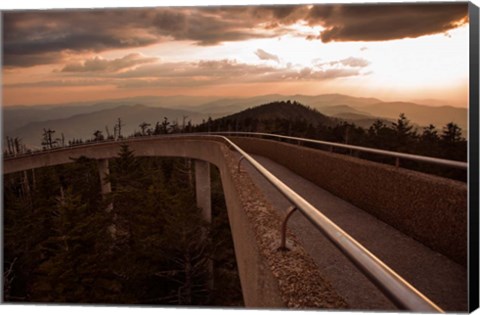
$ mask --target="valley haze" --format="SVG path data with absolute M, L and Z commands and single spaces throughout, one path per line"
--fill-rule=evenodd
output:
M 440 106 L 433 106 L 418 104 L 411 102 L 385 102 L 376 98 L 362 98 L 339 94 L 307 95 L 285 95 L 276 94 L 242 98 L 199 97 L 189 96 L 149 96 L 60 104 L 47 104 L 32 106 L 14 106 L 4 107 L 3 115 L 4 121 L 4 136 L 19 137 L 30 148 L 40 148 L 43 128 L 55 130 L 57 136 L 62 132 L 66 139 L 91 139 L 94 132 L 99 129 L 105 134 L 105 126 L 111 131 L 117 119 L 122 118 L 125 134 L 132 134 L 139 129 L 139 123 L 146 122 L 153 125 L 167 117 L 169 121 L 175 122 L 181 127 L 184 121 L 198 124 L 209 118 L 216 119 L 253 107 L 272 102 L 291 100 L 318 110 L 322 114 L 366 128 L 379 118 L 387 122 L 395 121 L 402 112 L 419 130 L 433 123 L 439 130 L 449 122 L 454 122 L 461 127 L 465 137 L 467 126 L 467 109 L 448 105 Z

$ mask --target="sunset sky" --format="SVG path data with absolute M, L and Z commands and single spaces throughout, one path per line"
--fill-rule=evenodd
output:
M 468 7 L 466 3 L 453 4 L 427 4 L 361 5 L 345 4 L 321 5 L 213 7 L 117 9 L 58 11 L 3 12 L 3 105 L 57 103 L 148 95 L 250 96 L 274 93 L 285 94 L 311 94 L 340 93 L 355 96 L 375 97 L 385 100 L 417 101 L 435 99 L 451 105 L 466 107 L 468 98 Z

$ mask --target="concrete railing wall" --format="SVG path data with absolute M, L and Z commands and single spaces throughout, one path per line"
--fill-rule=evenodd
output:
M 249 153 L 267 157 L 343 199 L 348 201 L 408 235 L 457 262 L 466 265 L 467 257 L 467 187 L 465 183 L 382 164 L 342 155 L 264 139 L 237 137 L 231 139 L 238 145 Z
M 144 138 L 125 141 L 136 156 L 182 157 L 208 162 L 218 167 L 221 177 L 234 244 L 235 253 L 240 277 L 244 302 L 247 307 L 299 307 L 332 308 L 337 309 L 346 307 L 345 302 L 335 292 L 326 280 L 320 274 L 312 260 L 291 234 L 290 239 L 292 246 L 291 251 L 283 252 L 277 250 L 280 239 L 279 228 L 281 222 L 269 205 L 261 197 L 246 173 L 237 173 L 237 159 L 224 142 L 218 137 L 197 137 L 187 138 Z M 48 166 L 71 163 L 72 159 L 82 156 L 99 160 L 117 158 L 121 142 L 105 142 L 83 146 L 43 152 L 39 154 L 4 160 L 4 174 Z

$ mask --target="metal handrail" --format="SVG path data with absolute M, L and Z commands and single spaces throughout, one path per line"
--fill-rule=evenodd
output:
M 224 136 L 219 136 L 225 141 L 256 169 L 308 219 L 338 248 L 350 259 L 361 272 L 365 275 L 398 307 L 402 309 L 420 312 L 444 312 L 442 309 L 430 300 L 384 263 L 347 233 L 333 222 L 321 212 L 271 173 L 253 158 L 230 140 Z
M 466 162 L 456 161 L 438 158 L 391 151 L 371 148 L 353 145 L 344 144 L 311 139 L 265 133 L 251 132 L 211 132 L 212 135 L 243 135 L 271 137 L 280 139 L 293 140 L 299 142 L 315 143 L 332 147 L 348 149 L 361 152 L 373 153 L 376 154 L 415 161 L 423 162 L 446 166 L 463 169 L 468 169 L 468 163 Z
M 67 149 L 89 145 L 102 144 L 100 143 L 112 142 L 150 138 L 155 137 L 172 137 L 198 135 L 240 135 L 251 136 L 270 137 L 289 140 L 294 140 L 300 143 L 304 142 L 317 144 L 363 152 L 371 153 L 388 156 L 410 160 L 429 163 L 463 169 L 468 169 L 468 162 L 463 162 L 431 157 L 411 154 L 385 150 L 371 148 L 325 141 L 303 138 L 264 133 L 252 132 L 199 132 L 197 133 L 171 134 L 166 135 L 144 136 L 136 138 L 125 138 L 121 140 L 105 140 L 93 142 L 88 142 L 80 144 L 69 146 L 54 148 L 40 151 L 36 151 L 29 153 L 23 153 L 12 156 L 3 156 L 3 160 L 26 156 L 30 156 L 36 154 L 47 153 L 60 150 Z

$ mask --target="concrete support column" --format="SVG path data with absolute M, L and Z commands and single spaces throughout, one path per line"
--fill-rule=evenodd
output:
M 211 194 L 210 171 L 210 164 L 207 162 L 199 160 L 195 160 L 195 176 L 196 198 L 197 207 L 202 208 L 202 218 L 210 224 L 212 220 L 211 201 Z M 209 275 L 208 288 L 213 291 L 214 285 L 214 271 L 213 260 L 209 260 L 207 263 L 207 267 Z
M 195 160 L 195 168 L 196 198 L 197 206 L 202 209 L 202 213 L 203 217 L 206 221 L 210 223 L 212 218 L 211 211 L 211 195 L 210 172 L 210 165 L 208 162 L 197 160 Z
M 109 174 L 109 163 L 108 159 L 98 159 L 97 162 L 98 169 L 100 177 L 101 191 L 103 198 L 106 194 L 111 193 L 112 189 L 111 188 L 111 184 L 107 179 L 107 178 Z M 107 207 L 106 211 L 109 212 L 113 209 L 113 204 L 109 204 Z

